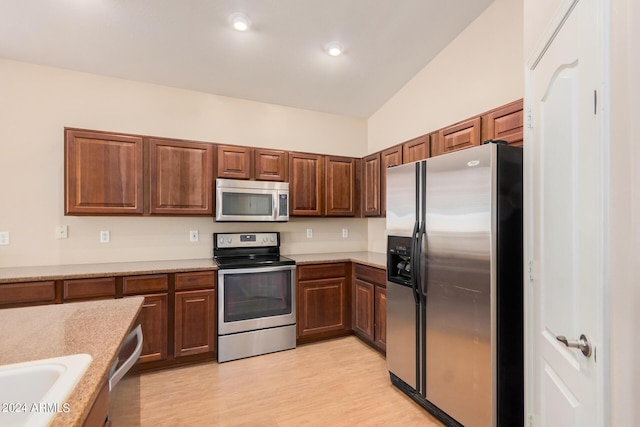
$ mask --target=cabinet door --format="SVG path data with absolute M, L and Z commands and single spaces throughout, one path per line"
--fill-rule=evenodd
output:
M 213 169 L 213 146 L 209 144 L 171 140 L 151 139 L 149 143 L 149 168 L 150 214 L 193 215 L 211 215 L 213 211 L 212 195 Z
M 489 113 L 483 117 L 483 133 L 486 139 L 494 139 L 507 141 L 509 145 L 518 146 L 522 146 L 523 142 L 523 101 L 520 100 L 502 107 Z
M 481 133 L 481 118 L 477 117 L 440 130 L 438 136 L 437 152 L 431 155 L 438 155 L 480 145 Z
M 251 175 L 251 149 L 247 147 L 237 146 L 231 146 L 219 145 L 218 148 L 217 164 L 218 177 L 222 178 L 245 179 L 250 179 Z
M 65 129 L 65 215 L 83 215 L 142 214 L 144 209 L 143 202 L 143 141 L 141 137 L 77 130 Z
M 254 149 L 254 155 L 255 173 L 254 175 L 256 180 L 277 181 L 286 182 L 288 178 L 288 157 L 287 152 L 278 150 L 258 149 Z
M 381 152 L 381 179 L 380 183 L 381 193 L 381 215 L 386 217 L 386 172 L 388 168 L 394 166 L 402 164 L 402 146 L 396 146 L 385 150 Z
M 374 339 L 374 344 L 385 352 L 386 350 L 386 288 L 379 286 L 375 286 L 375 316 Z
M 380 153 L 375 153 L 362 159 L 363 164 L 362 169 L 362 205 L 363 215 L 367 217 L 371 216 L 372 217 L 379 216 L 381 212 L 380 193 L 381 161 L 381 157 Z
M 356 279 L 354 286 L 354 298 L 353 329 L 357 332 L 361 334 L 367 339 L 373 342 L 374 338 L 374 285 L 370 283 Z
M 168 297 L 166 293 L 161 294 L 145 295 L 143 305 L 141 311 L 140 318 L 143 335 L 143 344 L 142 353 L 139 359 L 140 363 L 162 360 L 167 359 L 167 341 Z
M 290 200 L 290 216 L 322 216 L 323 212 L 324 188 L 324 156 L 315 154 L 295 153 L 289 153 Z
M 341 331 L 347 329 L 346 308 L 346 299 L 345 297 L 346 281 L 345 277 L 333 278 L 299 282 L 298 293 L 299 302 L 298 317 L 298 333 L 299 337 L 303 337 L 328 332 Z
M 413 139 L 403 144 L 403 154 L 402 159 L 403 163 L 408 163 L 416 161 L 425 159 L 429 157 L 429 135 L 423 135 L 423 136 Z
M 326 173 L 325 174 L 326 180 L 325 191 L 326 197 L 325 204 L 326 216 L 355 216 L 356 212 L 356 177 L 357 159 L 345 157 L 327 156 L 325 160 Z
M 215 336 L 216 330 L 215 317 L 216 295 L 214 289 L 205 290 L 178 292 L 175 293 L 175 357 L 177 357 L 215 351 Z

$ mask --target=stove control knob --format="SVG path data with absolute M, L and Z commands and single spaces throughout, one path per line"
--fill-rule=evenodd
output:
M 223 244 L 224 242 L 224 237 L 219 237 L 219 244 Z
M 271 235 L 270 240 L 272 243 L 275 242 L 275 238 L 276 237 L 272 236 Z
M 262 239 L 262 242 L 267 242 L 267 238 L 265 235 Z
M 227 241 L 229 244 L 232 243 L 232 238 L 230 237 L 226 239 L 228 240 Z

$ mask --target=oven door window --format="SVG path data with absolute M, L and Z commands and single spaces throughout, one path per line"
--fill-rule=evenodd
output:
M 224 277 L 224 322 L 230 322 L 290 314 L 292 310 L 291 285 L 291 270 L 273 272 L 229 274 Z
M 225 192 L 222 195 L 222 213 L 226 216 L 269 216 L 273 215 L 273 198 L 272 194 L 247 193 L 235 192 Z

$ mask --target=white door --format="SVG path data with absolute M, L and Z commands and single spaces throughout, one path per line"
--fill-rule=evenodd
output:
M 604 113 L 596 101 L 597 96 L 602 97 L 601 40 L 602 28 L 598 22 L 600 0 L 564 1 L 564 12 L 556 20 L 558 31 L 549 33 L 549 41 L 528 67 L 526 107 L 530 114 L 525 145 L 526 237 L 526 260 L 531 272 L 527 282 L 527 410 L 533 425 L 549 427 L 603 426 L 606 407 L 603 379 L 606 356 L 603 341 L 604 302 L 603 297 L 606 253 L 605 168 L 607 141 L 603 136 Z M 569 341 L 578 341 L 582 333 L 591 340 L 591 355 L 584 355 L 578 348 L 568 348 L 556 338 L 564 335 Z

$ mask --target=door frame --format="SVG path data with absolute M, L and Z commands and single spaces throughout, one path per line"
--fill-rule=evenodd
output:
M 606 422 L 610 419 L 610 365 L 610 281 L 610 227 L 609 223 L 611 206 L 610 185 L 611 180 L 610 155 L 610 75 L 609 71 L 610 21 L 609 16 L 610 0 L 561 0 L 556 12 L 538 41 L 530 57 L 525 59 L 525 90 L 524 105 L 525 115 L 523 148 L 524 152 L 524 199 L 524 277 L 525 393 L 525 425 L 531 427 L 540 425 L 540 414 L 535 413 L 536 386 L 535 373 L 538 351 L 535 347 L 535 331 L 536 311 L 532 279 L 539 277 L 539 267 L 533 256 L 533 235 L 534 231 L 533 202 L 533 195 L 529 188 L 534 179 L 532 154 L 528 148 L 532 142 L 533 135 L 532 126 L 534 111 L 532 103 L 532 71 L 549 47 L 579 1 L 595 1 L 599 23 L 598 46 L 593 47 L 598 51 L 600 81 L 598 87 L 598 110 L 600 125 L 598 140 L 602 146 L 601 154 L 603 217 L 605 221 L 603 232 L 603 275 L 599 292 L 602 339 L 598 348 L 599 372 L 598 391 L 602 420 Z

